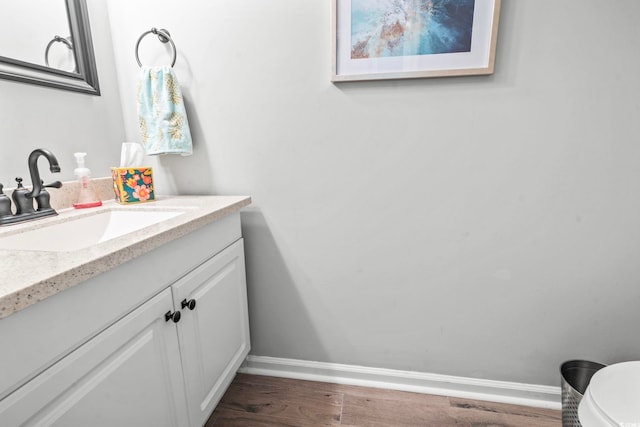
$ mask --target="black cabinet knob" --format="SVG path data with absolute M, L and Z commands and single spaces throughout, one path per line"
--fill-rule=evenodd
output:
M 182 309 L 187 308 L 189 308 L 189 310 L 194 310 L 196 306 L 196 300 L 194 299 L 189 299 L 191 300 L 184 299 L 181 303 L 181 305 Z
M 165 321 L 167 321 L 171 320 L 175 323 L 177 323 L 180 321 L 181 315 L 180 311 L 177 311 L 173 312 L 169 311 L 165 313 Z

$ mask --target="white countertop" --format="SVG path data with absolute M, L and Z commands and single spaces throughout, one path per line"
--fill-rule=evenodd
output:
M 71 252 L 19 251 L 0 250 L 0 319 L 36 303 L 44 299 L 95 276 L 230 214 L 251 203 L 250 197 L 244 196 L 158 196 L 155 201 L 133 205 L 121 205 L 113 201 L 105 202 L 101 207 L 86 209 L 58 209 L 59 215 L 25 223 L 0 228 L 0 237 L 44 226 L 53 222 L 72 219 L 91 212 L 125 206 L 129 209 L 151 210 L 187 207 L 184 213 L 162 222 L 90 247 Z

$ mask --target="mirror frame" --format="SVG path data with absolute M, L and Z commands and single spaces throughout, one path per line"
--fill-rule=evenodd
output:
M 86 0 L 65 0 L 70 30 L 74 48 L 74 55 L 77 67 L 77 73 L 64 71 L 6 57 L 0 56 L 0 78 L 21 82 L 86 93 L 99 96 L 100 92 L 89 21 Z

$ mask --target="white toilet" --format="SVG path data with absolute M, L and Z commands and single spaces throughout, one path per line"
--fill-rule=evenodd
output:
M 640 361 L 634 361 L 610 365 L 596 372 L 591 379 L 586 391 L 579 405 L 578 414 L 580 422 L 583 427 L 640 427 Z

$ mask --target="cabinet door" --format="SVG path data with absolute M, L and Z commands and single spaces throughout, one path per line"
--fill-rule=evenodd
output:
M 173 308 L 171 292 L 168 288 L 33 379 L 0 402 L 0 426 L 62 426 L 66 427 L 161 426 L 182 427 L 189 424 L 181 369 L 176 326 L 172 321 L 166 322 L 164 314 Z
M 178 325 L 180 343 L 190 416 L 194 426 L 202 426 L 212 412 L 232 380 L 237 370 L 248 353 L 250 348 L 243 241 L 239 240 L 228 248 L 206 262 L 172 286 L 176 308 L 182 310 L 182 319 Z M 181 308 L 184 302 L 189 303 L 195 301 L 195 309 Z

